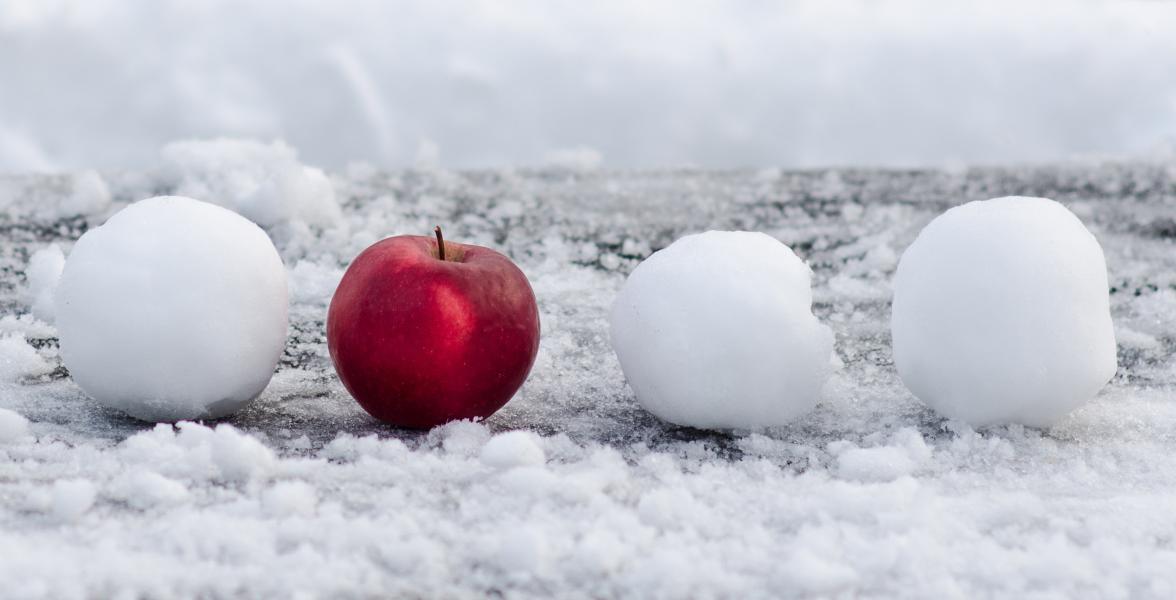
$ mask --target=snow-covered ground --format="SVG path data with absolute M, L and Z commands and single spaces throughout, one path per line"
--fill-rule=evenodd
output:
M 310 596 L 715 597 L 863 596 L 1173 597 L 1176 584 L 1176 166 L 1156 163 L 1095 163 L 1055 167 L 937 171 L 602 171 L 578 169 L 386 172 L 358 165 L 329 175 L 329 185 L 274 146 L 269 160 L 201 167 L 209 156 L 235 156 L 232 146 L 211 146 L 160 170 L 0 176 L 0 597 Z M 82 395 L 60 365 L 47 295 L 63 249 L 125 202 L 179 189 L 213 190 L 221 200 L 265 223 L 289 269 L 292 324 L 288 346 L 272 384 L 250 408 L 220 423 L 149 426 L 106 410 Z M 938 417 L 911 397 L 896 377 L 889 346 L 889 284 L 899 255 L 923 225 L 945 208 L 965 201 L 1012 194 L 1053 197 L 1078 214 L 1102 242 L 1108 261 L 1120 367 L 1099 398 L 1047 431 L 1008 426 L 977 430 Z M 761 229 L 793 247 L 814 269 L 815 313 L 835 330 L 838 368 L 818 409 L 794 425 L 760 432 L 717 433 L 665 425 L 638 408 L 607 341 L 607 311 L 625 276 L 644 257 L 683 234 L 708 229 Z M 535 370 L 517 398 L 486 423 L 453 423 L 427 433 L 400 432 L 373 421 L 349 398 L 331 371 L 322 334 L 327 303 L 348 259 L 382 235 L 429 232 L 439 222 L 451 239 L 491 245 L 509 252 L 533 281 L 545 330 Z M 272 203 L 289 177 L 316 192 L 290 205 Z

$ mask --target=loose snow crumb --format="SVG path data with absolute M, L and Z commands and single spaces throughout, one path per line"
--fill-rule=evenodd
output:
M 339 225 L 342 217 L 331 182 L 320 169 L 303 165 L 298 161 L 297 152 L 283 141 L 275 141 L 267 144 L 252 140 L 219 138 L 206 140 L 189 140 L 170 143 L 162 151 L 170 183 L 175 186 L 175 193 L 228 207 L 265 228 L 292 221 L 297 221 L 323 228 Z
M 267 514 L 276 517 L 300 516 L 305 517 L 313 516 L 318 502 L 315 490 L 312 486 L 300 481 L 280 481 L 264 491 L 262 497 L 262 503 Z
M 215 428 L 212 438 L 212 459 L 219 470 L 222 478 L 231 481 L 243 481 L 268 475 L 274 470 L 275 457 L 272 451 L 254 437 L 245 434 L 230 425 L 221 424 Z M 181 431 L 192 430 L 201 426 L 190 423 L 180 423 Z
M 31 307 L 32 314 L 39 319 L 48 323 L 52 323 L 54 319 L 54 294 L 66 261 L 64 253 L 58 244 L 52 244 L 35 252 L 30 258 L 25 272 L 27 281 L 25 291 L 25 299 Z
M 482 462 L 491 467 L 499 469 L 506 469 L 514 467 L 543 465 L 546 460 L 546 455 L 541 445 L 541 441 L 536 434 L 528 431 L 511 431 L 496 435 L 489 440 L 482 450 L 480 457 Z
M 461 420 L 448 423 L 433 429 L 429 435 L 440 436 L 442 448 L 448 453 L 467 456 L 472 456 L 478 453 L 492 436 L 484 424 L 466 420 Z
M 14 382 L 24 378 L 37 377 L 51 373 L 54 367 L 31 346 L 27 342 L 23 334 L 17 333 L 10 333 L 0 336 L 0 382 Z
M 184 503 L 188 500 L 190 495 L 187 488 L 182 482 L 174 480 L 149 470 L 139 469 L 132 472 L 116 485 L 116 496 L 135 508 L 146 509 L 162 506 L 172 506 Z
M 78 519 L 92 507 L 96 497 L 96 490 L 94 484 L 88 480 L 81 479 L 63 480 L 55 482 L 52 490 L 51 511 L 60 521 L 73 521 Z
M 95 215 L 103 212 L 111 205 L 112 195 L 107 183 L 99 173 L 93 170 L 85 170 L 76 174 L 73 178 L 72 192 L 60 205 L 59 216 L 64 217 Z
M 25 417 L 11 410 L 0 408 L 0 444 L 7 444 L 16 442 L 25 437 L 29 434 L 28 421 Z
M 930 458 L 931 453 L 923 438 L 917 431 L 907 428 L 895 434 L 892 440 L 892 445 L 867 448 L 851 447 L 841 448 L 835 447 L 830 449 L 838 454 L 837 471 L 840 476 L 846 479 L 862 481 L 890 481 L 913 473 Z

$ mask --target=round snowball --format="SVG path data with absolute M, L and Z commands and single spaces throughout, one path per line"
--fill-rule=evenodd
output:
M 664 420 L 681 425 L 705 428 L 757 428 L 784 424 L 810 410 L 816 404 L 831 370 L 833 335 L 811 312 L 811 270 L 785 245 L 763 233 L 713 231 L 682 238 L 642 262 L 628 278 L 612 308 L 610 330 L 612 344 L 625 374 L 643 408 Z
M 1039 198 L 1009 197 L 969 203 L 949 210 L 926 226 L 901 258 L 894 281 L 892 325 L 894 359 L 901 378 L 914 395 L 942 414 L 975 425 L 1015 423 L 1038 427 L 1049 426 L 1094 396 L 1116 371 L 1116 346 L 1110 314 L 1106 265 L 1100 244 L 1073 213 L 1055 201 Z
M 100 403 L 146 421 L 216 418 L 232 413 L 258 395 L 269 382 L 285 344 L 288 313 L 286 272 L 277 251 L 264 231 L 240 215 L 214 205 L 182 197 L 158 197 L 132 204 L 81 237 L 68 257 L 55 298 L 58 330 L 64 363 L 79 386 Z

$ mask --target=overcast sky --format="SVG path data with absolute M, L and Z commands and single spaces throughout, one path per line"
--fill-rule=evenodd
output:
M 310 163 L 336 168 L 358 160 L 384 166 L 498 167 L 568 162 L 623 168 L 691 165 L 717 167 L 864 165 L 893 166 L 1058 161 L 1077 157 L 1155 155 L 1176 147 L 1176 4 L 1165 2 L 759 2 L 581 2 L 220 1 L 4 0 L 0 2 L 0 171 L 146 167 L 156 163 L 161 145 L 179 138 L 233 136 L 286 139 Z

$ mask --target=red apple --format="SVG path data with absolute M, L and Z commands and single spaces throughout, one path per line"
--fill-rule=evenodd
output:
M 489 248 L 443 241 L 439 227 L 435 239 L 425 236 L 400 236 L 384 239 L 361 252 L 345 273 L 328 308 L 327 333 L 329 351 L 340 379 L 359 404 L 375 418 L 401 427 L 428 428 L 454 420 L 488 417 L 508 402 L 526 379 L 538 351 L 540 327 L 535 297 L 527 278 L 509 258 Z

